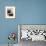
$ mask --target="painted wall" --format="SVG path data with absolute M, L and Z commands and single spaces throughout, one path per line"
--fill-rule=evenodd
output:
M 8 43 L 8 39 L 7 38 L 9 33 L 12 32 L 16 32 L 17 35 L 18 30 L 17 29 L 17 25 L 20 24 L 46 24 L 46 0 L 0 0 L 0 44 L 3 43 Z M 12 6 L 13 4 L 16 8 L 16 19 L 10 20 L 12 19 L 6 19 L 5 16 L 5 11 L 4 13 L 5 9 L 5 5 L 6 6 L 8 5 Z M 17 40 L 16 38 L 16 42 L 17 44 Z

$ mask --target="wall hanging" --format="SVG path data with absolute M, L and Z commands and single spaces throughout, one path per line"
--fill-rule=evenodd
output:
M 6 6 L 5 9 L 5 18 L 16 18 L 15 11 L 15 6 Z

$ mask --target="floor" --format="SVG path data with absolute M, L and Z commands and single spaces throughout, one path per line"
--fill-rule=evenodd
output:
M 0 44 L 0 46 L 8 46 L 8 44 Z M 13 44 L 15 45 L 9 45 L 12 46 L 18 46 L 18 44 Z
M 19 44 L 20 45 L 16 44 L 12 45 L 9 46 L 46 46 L 46 42 L 44 41 L 45 42 L 41 41 L 36 41 L 32 42 L 31 40 L 25 41 L 26 40 L 21 40 Z M 0 46 L 8 46 L 8 44 L 0 44 Z
M 22 40 L 21 39 L 20 46 L 46 46 L 46 42 L 44 41 L 36 41 L 32 42 L 31 40 L 26 41 Z

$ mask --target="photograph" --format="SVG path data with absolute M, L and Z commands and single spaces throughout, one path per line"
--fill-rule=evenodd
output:
M 12 18 L 10 19 L 15 18 L 16 18 L 15 13 L 15 6 L 5 6 L 5 18 Z

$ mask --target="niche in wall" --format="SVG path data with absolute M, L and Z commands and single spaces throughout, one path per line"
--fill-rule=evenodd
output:
M 28 25 L 24 24 L 26 25 L 22 24 L 21 26 L 21 23 L 18 27 L 18 34 L 20 30 L 20 35 L 17 36 L 20 36 L 20 40 L 26 39 L 24 40 L 26 40 L 39 41 L 46 41 L 46 25 Z M 19 30 L 19 28 L 20 28 L 20 29 Z

